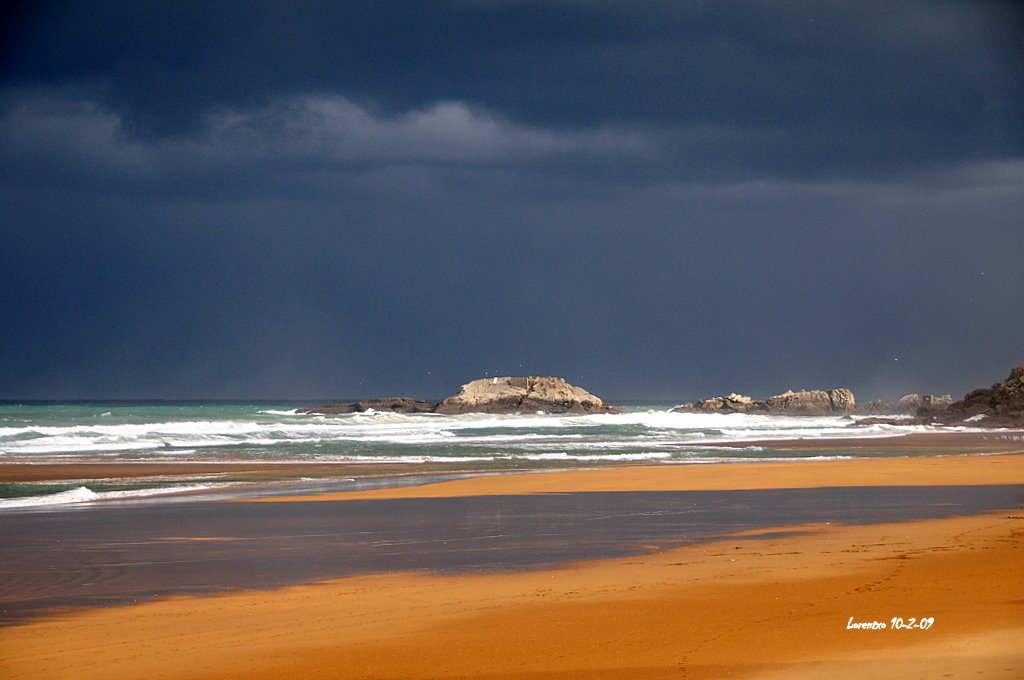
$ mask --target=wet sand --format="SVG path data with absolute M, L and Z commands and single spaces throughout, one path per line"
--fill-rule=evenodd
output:
M 0 573 L 0 623 L 19 622 L 60 608 L 116 605 L 146 601 L 160 596 L 206 594 L 242 588 L 266 589 L 352 575 L 404 571 L 435 573 L 475 573 L 534 569 L 583 560 L 635 554 L 711 540 L 724 533 L 758 531 L 807 523 L 862 524 L 968 515 L 1024 505 L 1024 484 L 993 485 L 832 487 L 797 489 L 591 492 L 352 500 L 343 502 L 220 503 L 216 502 L 109 505 L 13 515 L 0 522 L 0 543 L 6 550 Z
M 381 557 L 401 571 L 411 568 L 389 552 L 415 558 L 473 556 L 469 563 L 442 574 L 396 573 L 323 579 L 314 584 L 195 597 L 165 597 L 145 604 L 83 610 L 0 628 L 0 675 L 6 678 L 233 677 L 444 678 L 893 677 L 1023 677 L 1024 673 L 1024 497 L 1024 456 L 983 456 L 741 465 L 630 468 L 492 477 L 386 491 L 406 498 L 366 498 L 349 502 L 215 503 L 158 506 L 151 517 L 127 507 L 67 513 L 68 522 L 97 528 L 120 516 L 124 559 L 110 566 L 128 571 L 140 549 L 135 531 L 178 550 L 208 550 L 216 563 L 244 549 L 249 565 L 270 564 L 283 553 L 309 559 L 311 547 L 336 541 L 337 532 L 287 544 L 299 516 L 339 528 L 359 509 L 377 520 L 404 503 L 394 522 L 429 540 L 430 508 L 449 518 L 442 529 L 459 538 L 458 550 L 396 542 Z M 496 521 L 527 539 L 549 531 L 552 560 L 599 558 L 553 568 L 543 559 L 524 565 L 538 543 L 527 541 L 509 546 L 501 573 L 481 573 L 489 556 L 502 563 L 500 541 L 492 536 Z M 850 630 L 848 622 L 890 622 L 893 617 L 936 619 L 930 630 Z M 238 513 L 233 532 L 208 520 L 229 508 Z M 205 512 L 205 521 L 174 519 L 182 507 Z M 82 555 L 102 543 L 84 536 Z M 183 566 L 194 562 L 197 555 L 178 554 Z M 671 490 L 655 488 L 669 472 Z M 59 580 L 40 590 L 54 592 L 64 587 Z M 42 534 L 22 526 L 23 537 Z

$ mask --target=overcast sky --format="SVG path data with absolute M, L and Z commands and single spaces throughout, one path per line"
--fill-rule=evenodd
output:
M 336 398 L 399 395 L 442 397 L 477 376 L 502 374 L 560 375 L 607 398 L 684 400 L 734 391 L 762 397 L 791 388 L 849 386 L 863 399 L 910 392 L 962 392 L 1002 379 L 1024 354 L 1024 12 L 1014 2 L 675 2 L 452 0 L 445 2 L 89 2 L 14 3 L 0 20 L 0 398 Z

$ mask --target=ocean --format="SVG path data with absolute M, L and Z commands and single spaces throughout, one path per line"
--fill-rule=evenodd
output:
M 298 415 L 295 403 L 257 404 L 209 402 L 103 402 L 99 403 L 0 403 L 0 463 L 343 463 L 382 466 L 418 466 L 428 470 L 553 468 L 636 463 L 688 464 L 908 454 L 905 450 L 776 450 L 770 444 L 774 440 L 878 437 L 927 429 L 886 425 L 858 426 L 856 417 L 790 417 L 737 414 L 672 414 L 672 404 L 630 404 L 618 415 L 458 415 L 370 413 L 343 415 Z M 167 478 L 90 480 L 86 482 L 0 484 L 0 508 L 60 504 L 214 489 L 244 481 L 215 474 Z M 715 446 L 729 441 L 730 447 Z

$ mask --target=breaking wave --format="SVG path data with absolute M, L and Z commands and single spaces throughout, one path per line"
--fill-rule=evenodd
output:
M 86 486 L 81 486 L 69 490 L 47 494 L 0 499 L 0 509 L 52 506 L 61 506 L 71 504 L 82 504 L 113 500 L 163 496 L 212 489 L 212 485 L 193 484 L 189 485 L 168 486 L 157 488 L 122 490 L 116 491 L 94 491 Z

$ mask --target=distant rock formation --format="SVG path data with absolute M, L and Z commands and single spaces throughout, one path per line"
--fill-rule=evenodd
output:
M 928 394 L 924 395 L 910 394 L 902 397 L 896 404 L 897 409 L 896 413 L 911 413 L 920 414 L 923 412 L 938 412 L 946 410 L 953 402 L 952 396 L 948 394 L 939 396 Z
M 675 412 L 728 413 L 753 413 L 791 415 L 821 415 L 844 414 L 853 411 L 856 405 L 854 394 L 847 388 L 836 388 L 828 390 L 810 390 L 790 391 L 761 400 L 755 400 L 745 395 L 733 394 L 711 398 L 683 404 L 672 410 Z
M 302 414 L 344 414 L 364 412 L 372 410 L 385 412 L 408 413 L 419 413 L 432 412 L 436 405 L 435 403 L 417 400 L 407 397 L 387 397 L 354 402 L 328 404 L 306 408 L 297 409 L 296 412 Z
M 872 415 L 917 415 L 920 411 L 933 412 L 941 412 L 953 403 L 952 396 L 948 394 L 939 396 L 927 394 L 925 395 L 909 394 L 902 396 L 898 401 L 875 400 L 864 403 L 856 409 L 857 414 Z
M 437 405 L 434 411 L 441 414 L 482 413 L 499 413 L 503 414 L 543 412 L 548 413 L 622 413 L 620 408 L 605 403 L 598 397 L 557 377 L 500 377 L 479 379 L 463 385 L 459 393 L 445 399 Z

